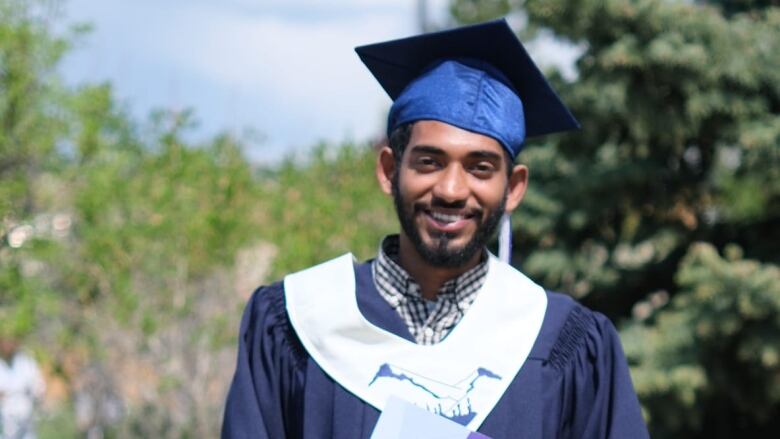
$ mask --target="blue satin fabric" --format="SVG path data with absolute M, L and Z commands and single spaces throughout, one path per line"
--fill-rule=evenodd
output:
M 494 138 L 502 145 L 513 158 L 521 151 L 526 133 L 523 104 L 519 96 L 502 73 L 485 62 L 468 59 L 438 61 L 424 73 L 409 84 L 395 101 L 390 110 L 388 118 L 388 136 L 398 127 L 406 123 L 422 120 L 436 120 Z

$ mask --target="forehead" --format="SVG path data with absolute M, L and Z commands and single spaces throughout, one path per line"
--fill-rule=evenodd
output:
M 484 152 L 495 153 L 503 156 L 503 149 L 499 142 L 491 137 L 470 131 L 443 122 L 431 120 L 424 120 L 414 123 L 408 144 L 408 150 L 413 150 L 415 146 L 428 146 L 440 149 L 443 153 L 451 155 L 467 155 L 474 152 Z

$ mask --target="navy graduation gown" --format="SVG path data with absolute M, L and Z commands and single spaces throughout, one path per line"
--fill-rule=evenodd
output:
M 548 292 L 548 304 L 541 331 L 527 360 L 499 402 L 478 430 L 492 438 L 649 438 L 617 334 L 607 317 L 581 306 L 567 296 Z M 222 431 L 222 438 L 319 439 L 331 438 L 348 439 L 369 438 L 380 412 L 348 392 L 323 372 L 304 350 L 291 326 L 285 309 L 283 283 L 276 284 L 256 290 L 247 306 L 240 327 L 238 359 L 235 375 L 227 398 Z M 373 324 L 408 340 L 414 341 L 403 321 L 375 289 L 369 263 L 356 265 L 356 285 L 358 306 L 365 318 Z

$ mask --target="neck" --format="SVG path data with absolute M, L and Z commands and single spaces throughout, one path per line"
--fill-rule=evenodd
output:
M 449 280 L 453 279 L 473 268 L 479 263 L 481 255 L 479 251 L 466 263 L 461 266 L 455 267 L 444 267 L 432 265 L 423 259 L 416 249 L 414 245 L 404 233 L 401 233 L 399 243 L 399 263 L 420 286 L 422 296 L 428 300 L 435 300 L 437 294 L 443 284 Z

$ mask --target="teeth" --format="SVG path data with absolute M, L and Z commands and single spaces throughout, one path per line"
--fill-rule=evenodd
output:
M 441 213 L 435 212 L 431 212 L 431 216 L 437 221 L 444 223 L 450 223 L 463 219 L 463 215 L 449 215 Z

